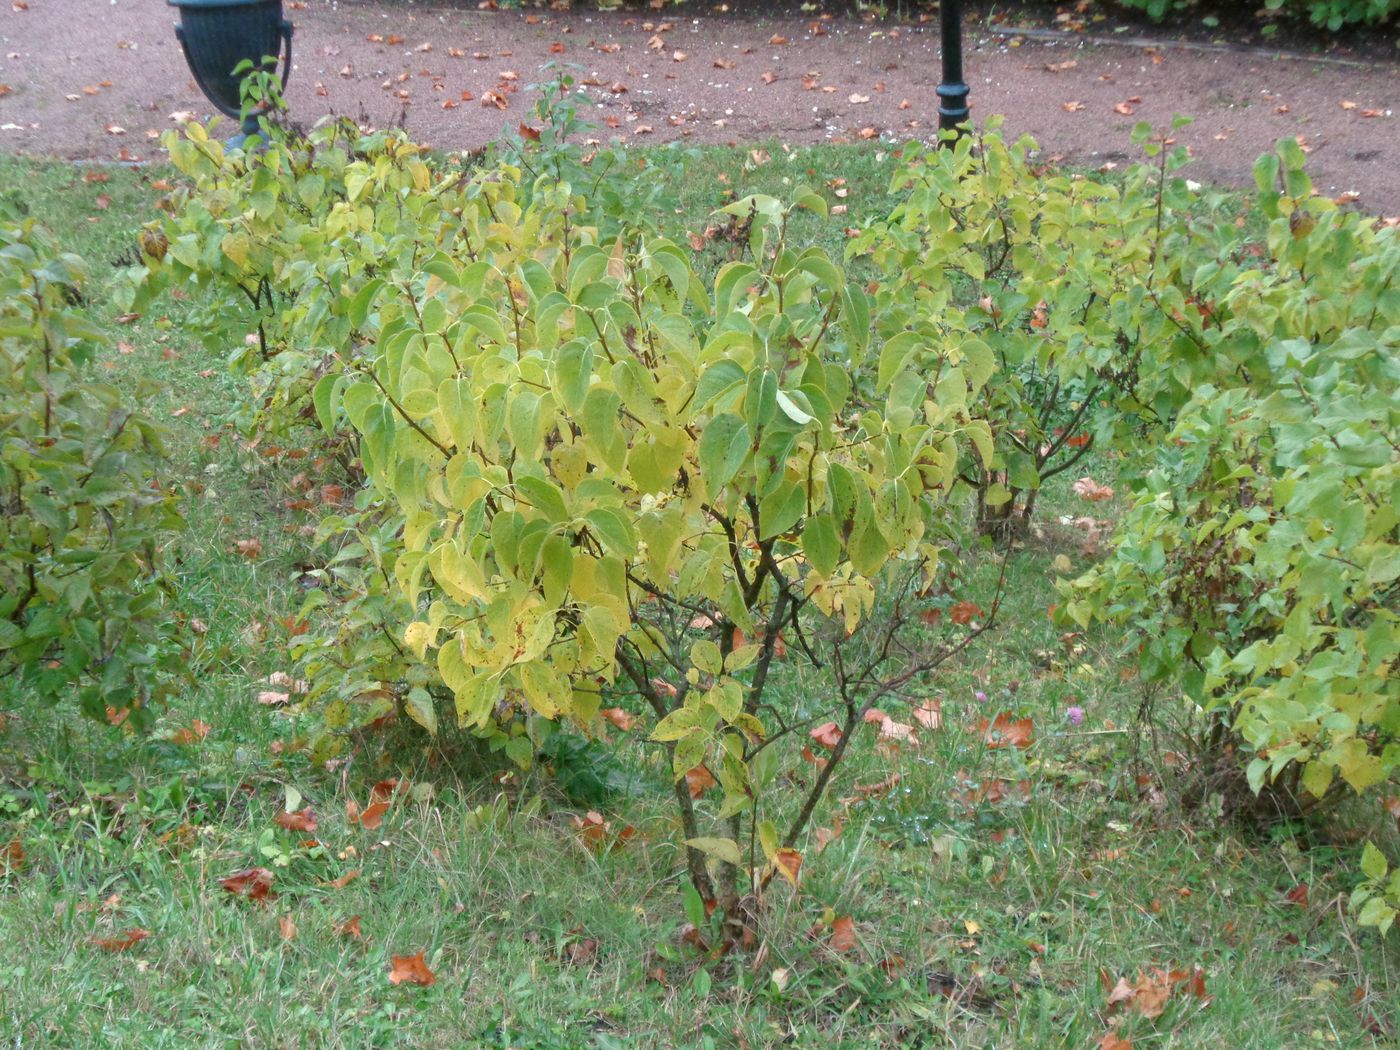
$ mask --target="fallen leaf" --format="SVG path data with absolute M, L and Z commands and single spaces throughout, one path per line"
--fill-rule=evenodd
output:
M 853 104 L 862 104 L 870 102 L 869 96 L 861 95 L 857 93 L 853 93 L 848 97 L 848 101 Z
M 1057 63 L 1047 63 L 1044 68 L 1048 71 L 1054 73 L 1058 73 L 1067 71 L 1076 68 L 1078 64 L 1076 60 L 1067 60 Z
M 686 772 L 685 779 L 692 799 L 698 799 L 710 788 L 718 786 L 718 782 L 704 765 L 700 765 Z
M 109 134 L 116 136 L 126 134 L 126 129 L 114 123 L 105 124 L 105 131 Z
M 360 940 L 365 939 L 361 928 L 361 915 L 355 915 L 334 925 L 334 931 L 337 935 Z
M 1034 740 L 1033 720 L 1028 717 L 1016 720 L 1010 713 L 1003 712 L 997 715 L 994 720 L 981 719 L 978 723 L 978 730 L 988 747 L 992 749 L 1011 747 L 1022 749 L 1029 748 Z
M 803 859 L 801 853 L 794 849 L 788 848 L 780 848 L 773 854 L 773 863 L 776 870 L 781 873 L 796 889 Z
M 768 44 L 771 46 L 785 46 L 788 42 L 787 38 L 775 33 L 769 39 Z
M 1120 115 L 1129 116 L 1134 115 L 1135 111 L 1134 106 L 1127 102 L 1121 102 L 1113 105 L 1113 111 Z
M 772 70 L 763 72 L 760 76 L 761 81 L 766 85 L 770 85 L 774 83 L 778 80 L 778 75 Z
M 310 807 L 305 807 L 295 812 L 279 811 L 274 818 L 274 822 L 285 829 L 295 831 L 307 833 L 314 833 L 317 829 L 317 822 Z
M 936 730 L 940 728 L 942 723 L 941 708 L 941 700 L 933 699 L 925 702 L 913 710 L 913 717 L 922 725 L 931 730 Z
M 523 139 L 535 142 L 539 142 L 541 138 L 541 131 L 521 122 L 518 127 L 519 133 Z
M 262 867 L 244 869 L 220 880 L 220 884 L 227 892 L 256 901 L 268 900 L 277 897 L 272 888 L 274 876 L 270 870 Z
M 736 63 L 732 60 L 727 58 L 722 57 L 714 60 L 713 67 L 718 69 L 731 70 L 735 68 Z
M 150 931 L 140 928 L 131 928 L 114 937 L 106 938 L 91 937 L 88 942 L 105 951 L 114 953 L 127 951 L 151 935 Z
M 330 881 L 329 885 L 336 890 L 343 889 L 360 876 L 360 869 L 351 869 L 339 877 Z
M 1295 886 L 1285 894 L 1285 899 L 1295 904 L 1304 909 L 1307 909 L 1309 904 L 1309 889 L 1308 885 L 1304 883 Z
M 423 951 L 410 956 L 391 955 L 391 971 L 389 979 L 392 984 L 410 983 L 426 987 L 436 983 L 436 976 L 428 967 L 425 961 Z
M 390 807 L 389 802 L 375 802 L 364 809 L 358 816 L 358 822 L 364 829 L 373 831 L 382 827 L 384 815 Z
M 188 728 L 184 728 L 171 735 L 170 740 L 174 743 L 184 745 L 193 744 L 205 738 L 212 727 L 207 723 L 196 718 Z
M 1347 100 L 1343 100 L 1339 103 L 1341 108 L 1348 111 L 1357 109 L 1359 104 L 1354 101 Z
M 281 936 L 284 941 L 290 941 L 296 938 L 297 932 L 297 926 L 289 914 L 285 914 L 279 917 L 279 929 Z
M 1130 1039 L 1123 1039 L 1113 1032 L 1106 1032 L 1097 1045 L 1097 1050 L 1132 1050 L 1133 1044 Z
M 619 707 L 600 710 L 600 715 L 624 732 L 631 730 L 635 724 L 636 720 L 635 716 Z
M 1114 495 L 1113 487 L 1102 485 L 1088 476 L 1079 479 L 1072 486 L 1074 492 L 1082 498 L 1091 502 L 1100 502 L 1112 499 Z
M 239 554 L 251 560 L 258 558 L 262 552 L 262 544 L 259 538 L 254 537 L 235 541 L 234 547 Z
M 833 720 L 818 726 L 810 731 L 809 737 L 819 745 L 829 750 L 834 750 L 842 736 L 841 730 Z
M 1078 112 L 1082 111 L 1087 107 L 1084 102 L 1075 100 L 1063 103 L 1062 108 L 1069 112 Z
M 949 610 L 949 616 L 953 623 L 959 625 L 966 625 L 976 620 L 983 619 L 986 615 L 984 610 L 975 603 L 969 600 L 962 600 L 952 606 Z
M 855 924 L 853 918 L 849 916 L 844 916 L 834 919 L 831 925 L 831 931 L 828 941 L 828 945 L 833 951 L 842 952 L 849 951 L 856 947 Z

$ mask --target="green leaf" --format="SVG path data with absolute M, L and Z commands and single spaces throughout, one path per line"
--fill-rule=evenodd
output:
M 711 420 L 702 433 L 699 444 L 698 456 L 701 473 L 711 494 L 716 494 L 733 479 L 750 451 L 751 440 L 748 424 L 731 413 L 724 413 Z
M 684 840 L 685 845 L 729 864 L 738 866 L 742 864 L 742 856 L 738 846 L 732 838 L 698 837 Z M 703 902 L 700 909 L 703 916 Z
M 1379 881 L 1384 878 L 1390 868 L 1383 853 L 1368 840 L 1364 846 L 1360 866 L 1363 873 L 1370 879 Z
M 437 722 L 435 709 L 432 697 L 426 690 L 416 687 L 409 692 L 404 701 L 404 712 L 432 735 L 437 735 Z

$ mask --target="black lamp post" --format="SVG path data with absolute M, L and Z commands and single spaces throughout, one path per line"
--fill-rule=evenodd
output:
M 942 81 L 936 89 L 940 102 L 938 114 L 940 131 L 957 130 L 969 119 L 968 97 L 969 89 L 963 78 L 962 57 L 962 24 L 961 0 L 940 0 L 941 25 Z
M 230 146 L 241 147 L 247 139 L 260 131 L 257 111 L 242 112 L 241 85 L 243 74 L 234 74 L 234 69 L 246 60 L 259 67 L 269 58 L 275 71 L 276 57 L 285 50 L 281 80 L 284 89 L 290 69 L 293 25 L 283 18 L 281 0 L 167 0 L 181 13 L 175 31 L 195 80 L 203 93 L 219 111 L 232 118 L 243 117 L 240 131 L 230 142 Z

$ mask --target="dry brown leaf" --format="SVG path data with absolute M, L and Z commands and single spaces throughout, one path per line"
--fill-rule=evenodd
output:
M 279 917 L 279 929 L 281 937 L 285 941 L 289 941 L 294 940 L 297 934 L 297 927 L 290 914 L 285 914 Z
M 788 848 L 779 848 L 773 855 L 774 868 L 788 880 L 795 889 L 797 887 L 803 859 L 801 853 L 794 849 Z
M 149 931 L 138 927 L 129 929 L 113 937 L 105 938 L 91 937 L 88 942 L 104 951 L 116 953 L 127 951 L 151 935 Z
M 831 931 L 828 941 L 828 945 L 833 951 L 842 952 L 849 951 L 856 947 L 855 923 L 851 916 L 843 916 L 834 919 L 831 925 Z
M 391 972 L 389 978 L 390 982 L 396 985 L 409 983 L 427 987 L 436 983 L 436 977 L 426 964 L 423 951 L 410 956 L 391 955 Z
M 685 778 L 691 799 L 699 799 L 708 789 L 718 786 L 718 782 L 706 766 L 702 765 L 693 768 L 685 773 Z
M 1135 109 L 1133 105 L 1128 102 L 1121 102 L 1113 105 L 1113 111 L 1120 115 L 1129 116 L 1134 115 Z
M 1075 100 L 1063 103 L 1062 108 L 1069 112 L 1078 112 L 1083 111 L 1086 107 L 1084 102 Z
M 317 829 L 317 822 L 313 812 L 310 807 L 304 807 L 300 810 L 295 812 L 279 811 L 274 818 L 275 823 L 288 830 L 307 833 L 314 833 Z
M 272 888 L 274 876 L 270 870 L 262 867 L 255 867 L 241 870 L 220 880 L 220 884 L 228 893 L 245 897 L 250 900 L 259 901 L 274 899 L 276 895 Z

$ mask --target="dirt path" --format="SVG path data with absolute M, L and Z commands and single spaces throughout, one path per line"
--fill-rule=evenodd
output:
M 306 123 L 325 113 L 348 114 L 381 126 L 403 118 L 414 136 L 443 148 L 473 147 L 530 117 L 528 90 L 546 62 L 571 63 L 600 104 L 592 115 L 601 135 L 652 144 L 680 138 L 709 143 L 773 138 L 794 144 L 928 135 L 936 122 L 933 90 L 941 77 L 936 26 L 802 18 L 743 19 L 716 15 L 655 17 L 625 14 L 482 12 L 472 6 L 402 5 L 367 0 L 310 0 L 287 11 L 297 25 L 289 98 L 295 118 Z M 1164 126 L 1176 112 L 1194 115 L 1197 121 L 1178 136 L 1199 158 L 1190 173 L 1199 180 L 1248 185 L 1253 160 L 1284 134 L 1304 137 L 1316 186 L 1328 195 L 1356 192 L 1360 206 L 1389 216 L 1400 212 L 1400 63 L 1366 64 L 1113 41 L 997 35 L 969 26 L 966 59 L 974 118 L 1005 113 L 1008 130 L 1035 135 L 1047 154 L 1090 166 L 1129 160 L 1129 128 L 1140 119 Z M 171 30 L 175 12 L 157 0 L 27 0 L 27 10 L 0 4 L 0 121 L 0 150 L 75 158 L 156 157 L 155 135 L 177 111 L 212 112 L 191 80 Z M 487 92 L 502 94 L 507 110 L 490 105 Z

